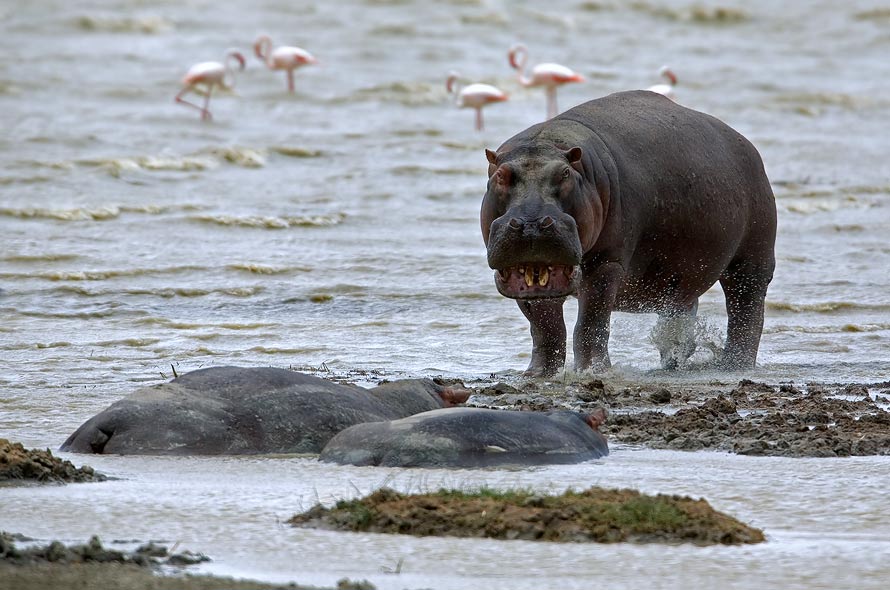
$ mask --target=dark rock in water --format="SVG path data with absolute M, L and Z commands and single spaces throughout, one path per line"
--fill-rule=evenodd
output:
M 85 453 L 166 455 L 201 455 L 291 453 L 318 453 L 333 436 L 345 428 L 359 423 L 401 418 L 416 413 L 449 406 L 466 401 L 469 391 L 460 388 L 442 386 L 429 379 L 415 379 L 390 382 L 369 390 L 353 385 L 344 385 L 290 370 L 270 368 L 215 367 L 190 372 L 164 384 L 140 389 L 109 407 L 80 426 L 62 445 L 61 450 Z
M 485 388 L 479 392 L 482 395 L 497 396 L 502 395 L 520 395 L 522 392 L 518 389 L 508 384 L 502 382 L 498 382 Z
M 322 451 L 319 460 L 343 464 L 413 467 L 477 467 L 501 465 L 530 465 L 575 463 L 608 455 L 607 439 L 597 430 L 606 417 L 603 410 L 587 415 L 567 410 L 547 412 L 523 412 L 474 408 L 450 408 L 430 411 L 394 421 L 361 424 L 348 428 L 333 438 Z
M 649 399 L 654 403 L 658 404 L 662 404 L 669 403 L 672 397 L 670 391 L 666 388 L 661 388 L 656 391 L 650 394 Z

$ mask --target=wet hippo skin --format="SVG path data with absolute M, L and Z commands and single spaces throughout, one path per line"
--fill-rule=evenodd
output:
M 345 428 L 363 422 L 393 419 L 466 401 L 469 392 L 460 388 L 442 386 L 429 379 L 415 379 L 390 382 L 372 389 L 337 383 L 290 370 L 270 368 L 215 367 L 190 372 L 164 384 L 140 389 L 85 422 L 60 446 L 62 451 L 89 453 L 170 455 L 204 455 L 282 453 L 318 453 L 331 437 Z
M 608 455 L 607 440 L 597 429 L 606 417 L 603 409 L 589 415 L 565 410 L 544 413 L 476 408 L 452 408 L 429 411 L 398 420 L 360 424 L 346 429 L 331 439 L 319 455 L 321 461 L 343 464 L 400 467 L 480 467 L 506 465 L 530 465 L 575 463 Z
M 613 94 L 578 106 L 509 138 L 496 152 L 486 150 L 490 177 L 481 208 L 481 228 L 497 289 L 502 295 L 515 299 L 530 324 L 533 348 L 527 376 L 549 376 L 563 368 L 566 356 L 566 331 L 562 305 L 569 294 L 578 297 L 578 316 L 574 331 L 574 366 L 577 371 L 599 371 L 610 367 L 608 348 L 611 311 L 659 313 L 658 335 L 662 365 L 670 370 L 685 362 L 695 349 L 693 326 L 699 297 L 719 280 L 724 293 L 728 318 L 727 341 L 719 365 L 727 370 L 754 366 L 763 326 L 764 299 L 775 268 L 776 206 L 759 154 L 748 140 L 714 117 L 681 106 L 649 90 Z

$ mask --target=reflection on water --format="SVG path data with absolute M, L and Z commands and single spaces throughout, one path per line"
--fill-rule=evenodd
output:
M 747 378 L 776 381 L 885 381 L 890 370 L 890 249 L 887 244 L 890 165 L 885 122 L 890 116 L 887 10 L 868 0 L 803 2 L 655 0 L 644 2 L 452 2 L 309 1 L 146 3 L 140 0 L 82 3 L 50 0 L 1 9 L 0 153 L 0 435 L 37 447 L 56 447 L 78 424 L 137 387 L 205 366 L 225 364 L 291 366 L 372 380 L 443 373 L 474 382 L 495 373 L 510 381 L 529 363 L 529 328 L 514 304 L 496 293 L 477 224 L 487 165 L 483 152 L 540 119 L 544 93 L 519 86 L 506 60 L 507 47 L 521 40 L 539 60 L 566 63 L 589 80 L 560 90 L 563 107 L 620 90 L 647 87 L 665 62 L 678 73 L 680 103 L 718 116 L 747 135 L 761 151 L 778 200 L 777 274 L 770 289 L 759 367 L 740 376 L 686 371 L 665 377 L 650 339 L 654 316 L 615 314 L 610 345 L 616 380 L 670 379 L 696 385 Z M 775 543 L 741 550 L 637 547 L 547 548 L 525 544 L 362 538 L 348 557 L 331 548 L 342 536 L 267 527 L 291 511 L 292 491 L 350 494 L 349 481 L 376 485 L 380 472 L 340 472 L 347 485 L 305 461 L 240 462 L 270 490 L 191 480 L 191 464 L 172 464 L 177 477 L 161 476 L 163 463 L 104 458 L 98 460 L 130 481 L 34 492 L 56 506 L 45 520 L 26 513 L 2 524 L 30 535 L 86 537 L 115 513 L 131 536 L 192 536 L 199 549 L 222 556 L 212 567 L 237 571 L 248 563 L 266 563 L 270 575 L 289 575 L 274 564 L 277 551 L 317 551 L 318 579 L 327 583 L 358 568 L 364 577 L 405 554 L 419 566 L 399 577 L 374 577 L 381 587 L 458 587 L 474 574 L 515 589 L 546 580 L 567 587 L 606 576 L 629 588 L 655 575 L 667 585 L 701 587 L 726 570 L 735 586 L 865 586 L 880 569 L 876 505 L 852 496 L 885 462 L 749 462 L 740 458 L 630 453 L 556 479 L 572 483 L 581 473 L 634 487 L 683 485 L 765 525 Z M 236 91 L 214 96 L 211 125 L 172 102 L 186 68 L 235 46 L 245 50 L 261 32 L 310 50 L 322 63 L 296 73 L 296 94 L 284 93 L 280 78 L 252 57 Z M 506 89 L 511 99 L 487 111 L 485 133 L 474 132 L 471 112 L 454 108 L 443 83 L 451 69 Z M 701 298 L 701 354 L 720 342 L 726 326 L 722 292 L 713 288 Z M 791 473 L 802 478 L 836 475 L 839 484 L 780 491 Z M 158 501 L 146 517 L 127 516 L 129 506 Z M 89 518 L 69 510 L 72 499 L 99 512 Z M 713 481 L 696 477 L 708 461 L 718 462 Z M 242 529 L 250 532 L 250 543 L 230 543 Z M 26 502 L 24 491 L 3 491 L 17 503 Z M 499 559 L 475 559 L 481 551 L 493 551 Z M 578 305 L 570 301 L 565 316 L 572 321 Z M 504 473 L 519 480 L 539 472 Z M 636 478 L 638 461 L 649 469 Z

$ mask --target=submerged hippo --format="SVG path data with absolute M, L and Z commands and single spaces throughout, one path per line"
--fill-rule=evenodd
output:
M 575 463 L 608 455 L 607 439 L 597 430 L 606 417 L 603 409 L 589 415 L 565 410 L 544 413 L 474 408 L 451 408 L 430 411 L 393 421 L 360 424 L 346 429 L 331 439 L 320 454 L 320 460 L 341 464 L 410 467 L 477 467 L 503 465 L 530 465 Z
M 343 385 L 290 370 L 269 368 L 216 367 L 189 372 L 165 384 L 140 389 L 109 407 L 80 426 L 61 446 L 61 451 L 116 454 L 198 455 L 281 453 L 318 453 L 331 437 L 347 427 L 364 422 L 394 419 L 467 401 L 469 391 L 455 387 L 444 387 L 429 379 L 415 379 L 390 382 L 369 390 L 353 385 Z
M 663 367 L 674 368 L 695 352 L 692 330 L 699 296 L 719 280 L 725 295 L 728 318 L 727 340 L 721 364 L 725 368 L 749 368 L 755 364 L 763 322 L 764 300 L 775 267 L 776 206 L 759 154 L 748 140 L 714 117 L 684 107 L 649 90 L 613 94 L 578 106 L 512 137 L 494 152 L 486 150 L 490 178 L 481 209 L 481 228 L 498 292 L 515 300 L 530 323 L 534 350 L 526 374 L 541 377 L 554 374 L 566 363 L 566 330 L 562 309 L 566 295 L 577 295 L 579 311 L 574 333 L 574 369 L 598 371 L 609 367 L 608 340 L 611 311 L 659 313 L 659 331 L 672 337 L 660 349 Z

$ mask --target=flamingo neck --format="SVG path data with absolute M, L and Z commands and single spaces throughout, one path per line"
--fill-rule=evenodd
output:
M 273 66 L 272 55 L 272 42 L 270 37 L 263 35 L 257 39 L 254 47 L 256 55 L 269 67 Z
M 512 67 L 518 71 L 518 80 L 520 84 L 527 87 L 531 85 L 532 79 L 526 76 L 525 71 L 528 56 L 527 51 L 524 46 L 517 46 L 512 49 L 509 54 L 509 60 Z
M 456 74 L 451 74 L 448 78 L 446 82 L 446 88 L 448 92 L 454 95 L 454 101 L 455 105 L 460 106 L 460 92 L 463 87 L 463 85 Z
M 241 68 L 243 68 L 243 57 L 238 52 L 230 51 L 226 55 L 224 66 L 225 71 L 221 85 L 228 89 L 233 89 L 235 85 L 235 77 L 236 71 L 234 63 L 238 63 Z

